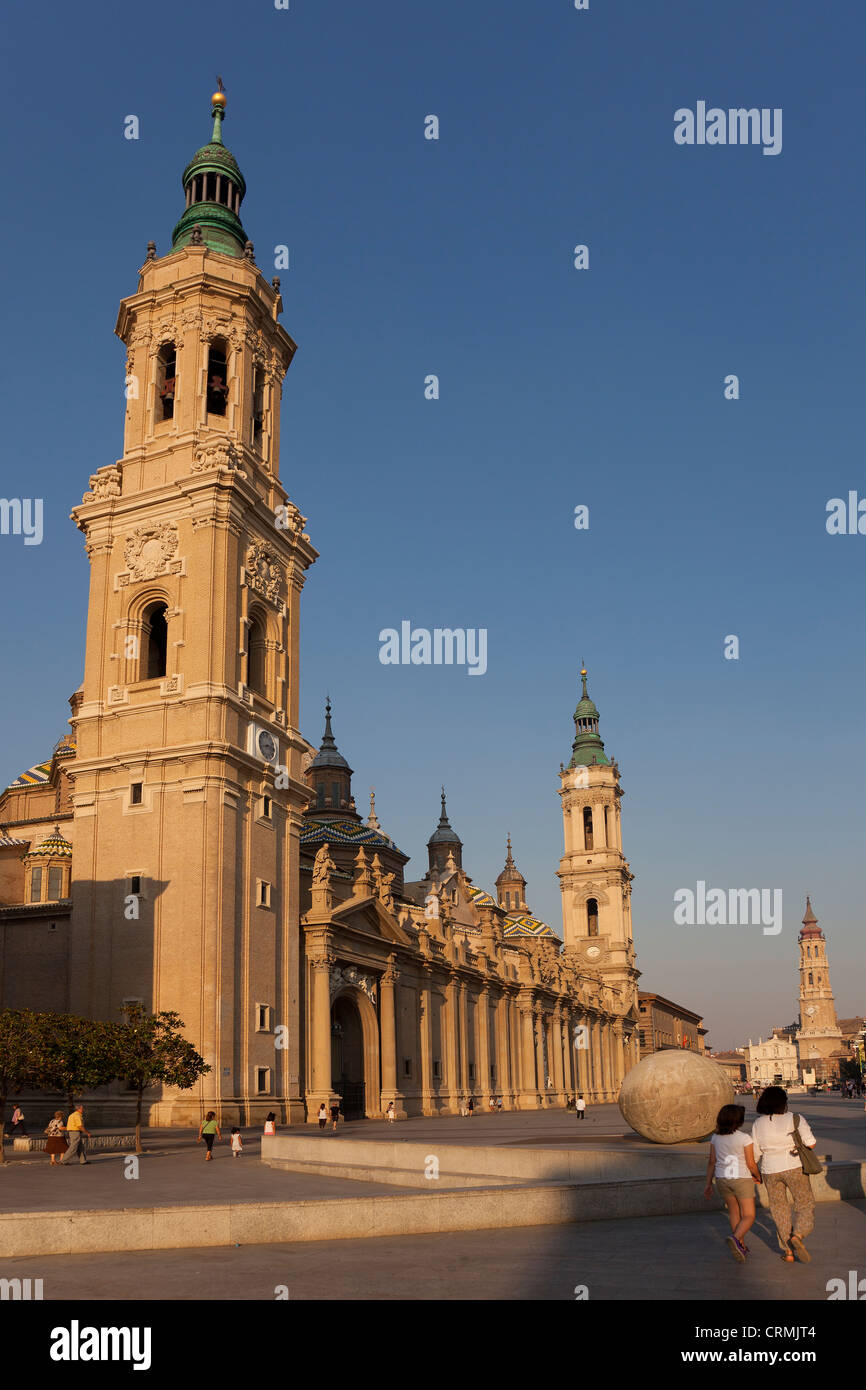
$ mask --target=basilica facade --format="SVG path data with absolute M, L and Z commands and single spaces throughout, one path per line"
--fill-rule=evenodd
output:
M 392 1101 L 398 1115 L 457 1113 L 468 1104 L 532 1110 L 573 1098 L 612 1099 L 638 1054 L 637 978 L 631 919 L 631 875 L 622 848 L 619 769 L 605 754 L 596 707 L 583 680 L 570 762 L 559 769 L 565 846 L 559 868 L 563 913 L 562 938 L 532 914 L 510 844 L 493 892 L 477 887 L 463 865 L 463 844 L 448 820 L 444 791 L 422 878 L 406 879 L 407 856 L 380 826 L 374 805 L 363 820 L 353 800 L 351 768 L 334 739 L 330 706 L 318 749 L 299 731 L 299 630 L 301 589 L 318 553 L 279 477 L 280 399 L 296 345 L 281 324 L 280 282 L 263 277 L 239 216 L 246 183 L 222 136 L 225 96 L 212 99 L 213 133 L 183 171 L 185 207 L 164 256 L 150 242 L 134 293 L 122 301 L 115 331 L 126 347 L 126 417 L 122 458 L 97 470 L 73 513 L 90 562 L 84 681 L 71 697 L 69 727 L 49 759 L 26 770 L 0 797 L 0 1004 L 116 1020 L 128 1000 L 181 1014 L 188 1036 L 212 1068 L 193 1091 L 153 1094 L 150 1123 L 189 1125 L 213 1107 L 224 1124 L 257 1122 L 273 1109 L 284 1122 L 312 1121 L 320 1104 L 339 1096 L 346 1117 L 379 1117 Z M 92 1123 L 128 1120 L 133 1101 L 117 1088 L 92 1097 Z

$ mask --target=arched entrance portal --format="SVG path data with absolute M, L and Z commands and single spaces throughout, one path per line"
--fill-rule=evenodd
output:
M 364 1118 L 366 1114 L 364 1043 L 363 1028 L 358 1006 L 348 994 L 342 994 L 333 1004 L 331 1016 L 332 1072 L 332 1088 L 341 1098 L 341 1107 L 346 1120 Z

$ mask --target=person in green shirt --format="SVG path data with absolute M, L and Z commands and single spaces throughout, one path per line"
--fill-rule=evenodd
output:
M 204 1119 L 200 1126 L 197 1143 L 204 1139 L 207 1148 L 206 1161 L 211 1160 L 213 1156 L 212 1151 L 214 1139 L 221 1139 L 221 1134 L 215 1116 L 215 1112 L 211 1110 L 206 1113 Z

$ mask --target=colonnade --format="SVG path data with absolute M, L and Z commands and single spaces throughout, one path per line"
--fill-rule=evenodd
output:
M 378 978 L 378 1038 L 380 1095 L 368 1086 L 367 1114 L 384 1111 L 392 1100 L 398 1114 L 458 1113 L 472 1096 L 478 1109 L 488 1109 L 491 1097 L 501 1099 L 504 1108 L 529 1110 L 562 1105 L 580 1093 L 589 1102 L 615 1100 L 623 1077 L 638 1058 L 632 1023 L 587 1006 L 570 1003 L 566 997 L 515 981 L 481 981 L 458 968 L 410 963 L 405 976 L 417 1001 L 417 1023 L 411 1057 L 407 1039 L 398 1040 L 398 983 L 401 974 L 394 954 Z M 316 1101 L 331 1094 L 331 1015 L 330 972 L 336 957 L 330 952 L 312 961 L 311 1008 L 310 1099 Z M 434 1055 L 434 1016 L 438 1009 L 440 1058 Z M 400 1056 L 408 1059 L 412 1077 L 404 1077 Z M 368 1009 L 368 1027 L 374 1027 L 371 1005 Z

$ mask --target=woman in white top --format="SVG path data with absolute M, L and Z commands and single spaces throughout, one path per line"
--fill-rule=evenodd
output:
M 711 1136 L 704 1196 L 709 1200 L 712 1196 L 714 1178 L 717 1191 L 726 1204 L 732 1233 L 726 1239 L 734 1258 L 740 1262 L 744 1262 L 749 1252 L 743 1238 L 755 1221 L 755 1182 L 761 1183 L 761 1175 L 756 1166 L 751 1138 L 741 1129 L 745 1116 L 744 1106 L 732 1104 L 722 1107 L 718 1114 L 715 1133 Z
M 806 1120 L 789 1112 L 786 1092 L 781 1087 L 771 1086 L 763 1091 L 757 1102 L 758 1117 L 752 1128 L 752 1137 L 756 1155 L 761 1161 L 761 1168 L 784 1262 L 793 1262 L 795 1253 L 801 1261 L 808 1262 L 811 1258 L 803 1240 L 814 1228 L 814 1199 L 809 1176 L 804 1173 L 793 1137 L 796 1120 L 803 1143 L 809 1148 L 814 1148 L 816 1140 Z M 793 1218 L 787 1195 L 789 1190 L 793 1199 Z

